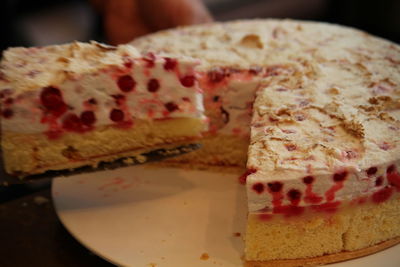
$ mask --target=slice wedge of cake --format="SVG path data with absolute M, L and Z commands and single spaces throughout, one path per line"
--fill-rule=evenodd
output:
M 400 239 L 400 173 L 400 46 L 357 30 L 331 24 L 282 20 L 250 20 L 179 28 L 150 35 L 133 41 L 134 45 L 144 51 L 155 51 L 201 58 L 202 62 L 198 69 L 203 72 L 201 84 L 205 91 L 204 104 L 211 119 L 211 131 L 203 141 L 204 149 L 170 161 L 197 164 L 243 166 L 247 159 L 247 171 L 242 180 L 246 180 L 249 213 L 245 240 L 246 244 L 245 257 L 249 266 L 307 266 L 339 261 L 372 253 L 397 243 Z
M 200 137 L 207 125 L 203 112 L 202 96 L 194 69 L 199 61 L 185 57 L 172 58 L 156 56 L 150 53 L 143 56 L 131 45 L 124 45 L 113 47 L 95 43 L 76 43 L 33 48 L 11 48 L 4 52 L 0 68 L 0 90 L 2 138 L 1 143 L 5 167 L 8 173 L 21 176 L 52 170 L 74 168 L 86 165 L 96 165 L 102 161 L 111 161 L 124 156 L 129 156 L 174 143 L 187 142 Z

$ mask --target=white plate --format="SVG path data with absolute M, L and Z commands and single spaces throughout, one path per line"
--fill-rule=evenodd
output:
M 74 176 L 66 179 L 58 178 L 53 181 L 52 193 L 58 215 L 63 224 L 76 239 L 96 254 L 117 265 L 170 267 L 185 266 L 242 266 L 243 246 L 246 212 L 246 199 L 244 186 L 238 183 L 238 175 L 174 169 L 153 169 L 140 166 L 136 166 L 115 170 Z M 396 267 L 400 266 L 400 247 L 399 245 L 373 255 L 341 263 L 328 265 L 334 267 L 364 267 L 369 266 Z

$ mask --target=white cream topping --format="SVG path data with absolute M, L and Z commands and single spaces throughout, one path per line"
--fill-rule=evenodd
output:
M 110 118 L 110 112 L 114 109 L 122 110 L 126 116 L 125 120 L 139 119 L 192 118 L 205 119 L 202 95 L 196 80 L 189 87 L 182 84 L 181 79 L 195 76 L 194 68 L 198 61 L 185 57 L 173 59 L 176 64 L 172 69 L 164 69 L 167 59 L 152 55 L 143 57 L 131 46 L 127 45 L 114 48 L 104 47 L 98 44 L 75 43 L 70 45 L 46 47 L 30 53 L 32 49 L 16 48 L 7 51 L 2 62 L 2 72 L 5 74 L 0 84 L 0 92 L 4 91 L 9 93 L 1 99 L 3 103 L 2 108 L 12 110 L 12 117 L 1 119 L 3 131 L 26 133 L 37 133 L 49 130 L 49 124 L 41 121 L 44 116 L 46 109 L 41 101 L 41 95 L 45 87 L 52 86 L 58 89 L 61 93 L 64 102 L 69 109 L 56 119 L 56 123 L 60 125 L 67 115 L 74 114 L 79 117 L 84 111 L 92 111 L 96 118 L 93 127 L 115 123 Z M 131 90 L 127 92 L 123 91 L 118 85 L 119 79 L 124 76 L 128 76 L 132 78 L 135 84 Z M 154 91 L 149 91 L 148 85 L 151 79 L 159 84 L 159 88 L 154 87 Z M 30 61 L 19 67 L 14 64 L 26 58 Z M 13 104 L 5 104 L 7 99 L 12 99 Z M 34 73 L 31 77 L 25 73 Z M 94 105 L 88 102 L 94 100 Z
M 231 135 L 242 136 L 246 138 L 250 135 L 250 124 L 252 113 L 252 107 L 255 97 L 255 92 L 258 86 L 259 81 L 256 77 L 251 80 L 244 81 L 238 80 L 232 80 L 228 83 L 228 87 L 225 94 L 223 94 L 222 99 L 222 107 L 228 112 L 229 116 L 229 122 L 218 131 L 221 134 Z

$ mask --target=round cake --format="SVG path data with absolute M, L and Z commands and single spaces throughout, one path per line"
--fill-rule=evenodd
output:
M 201 150 L 173 159 L 170 163 L 187 163 L 191 166 L 243 166 L 247 163 L 247 172 L 241 177 L 247 188 L 248 202 L 248 216 L 245 258 L 248 266 L 307 266 L 339 261 L 370 254 L 399 242 L 400 228 L 400 46 L 358 30 L 330 24 L 284 20 L 251 20 L 186 27 L 160 32 L 134 40 L 132 44 L 143 52 L 151 52 L 173 56 L 190 56 L 202 61 L 197 68 L 200 87 L 204 90 L 204 104 L 206 115 L 210 120 L 210 130 L 206 133 Z

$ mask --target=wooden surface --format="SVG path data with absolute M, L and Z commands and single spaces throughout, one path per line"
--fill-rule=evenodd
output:
M 42 191 L 0 204 L 0 266 L 4 267 L 33 266 L 86 266 L 107 267 L 114 266 L 93 254 L 76 241 L 65 229 L 57 218 L 52 202 L 49 188 Z

